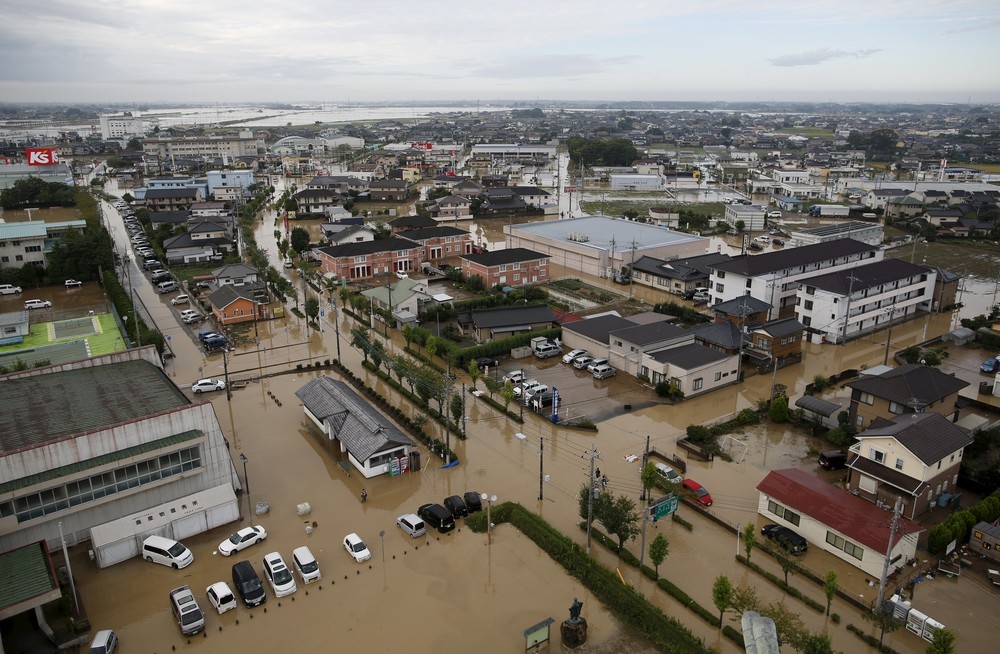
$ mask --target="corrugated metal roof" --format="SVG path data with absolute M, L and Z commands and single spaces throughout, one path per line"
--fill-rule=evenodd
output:
M 47 549 L 44 542 L 38 542 L 0 554 L 0 611 L 57 589 L 58 585 L 48 555 Z
M 795 405 L 802 408 L 807 411 L 821 415 L 828 418 L 841 409 L 841 405 L 836 403 L 827 401 L 822 399 L 807 395 L 799 398 L 795 401 Z
M 135 456 L 139 456 L 201 437 L 204 433 L 200 430 L 190 430 L 167 437 L 151 441 L 96 457 L 79 461 L 75 463 L 55 468 L 0 484 L 0 495 L 78 473 Z
M 0 223 L 0 239 L 37 238 L 45 238 L 47 234 L 47 230 L 44 222 L 38 221 L 31 221 L 29 222 Z

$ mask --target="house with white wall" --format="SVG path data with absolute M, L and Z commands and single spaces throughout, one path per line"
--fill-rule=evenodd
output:
M 686 399 L 738 381 L 739 354 L 732 355 L 699 343 L 693 343 L 642 353 L 638 373 L 648 378 L 652 384 L 667 383 L 684 393 Z

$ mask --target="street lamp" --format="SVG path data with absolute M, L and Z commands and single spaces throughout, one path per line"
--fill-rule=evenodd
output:
M 249 487 L 249 483 L 247 473 L 247 466 L 248 458 L 245 454 L 241 452 L 240 455 L 240 460 L 242 461 L 244 469 L 244 477 L 246 489 L 248 496 L 250 491 Z
M 380 541 L 380 546 L 382 554 L 382 562 L 385 562 L 384 539 L 385 531 L 381 529 L 379 533 Z
M 491 518 L 491 513 L 492 503 L 497 500 L 497 495 L 489 495 L 486 493 L 481 493 L 481 499 L 485 502 L 487 502 L 487 519 L 488 543 L 492 544 L 492 538 L 493 524 Z

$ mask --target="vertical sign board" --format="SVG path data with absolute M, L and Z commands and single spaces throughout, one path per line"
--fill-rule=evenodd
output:
M 59 163 L 58 152 L 58 148 L 42 147 L 38 148 L 26 148 L 27 165 L 40 166 L 51 166 Z

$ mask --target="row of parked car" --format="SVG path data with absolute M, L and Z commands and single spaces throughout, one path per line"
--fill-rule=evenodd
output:
M 610 366 L 606 358 L 599 358 L 591 357 L 587 351 L 583 349 L 573 349 L 564 355 L 562 358 L 563 363 L 570 364 L 577 369 L 586 369 L 592 374 L 595 379 L 604 379 L 615 375 L 617 370 Z

